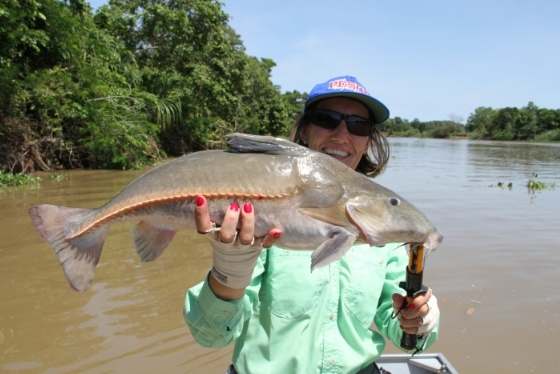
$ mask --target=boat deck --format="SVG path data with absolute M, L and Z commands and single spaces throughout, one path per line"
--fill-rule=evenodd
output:
M 426 353 L 412 356 L 405 354 L 383 354 L 376 362 L 381 371 L 381 374 L 417 374 L 440 373 L 459 374 L 448 361 L 442 353 Z

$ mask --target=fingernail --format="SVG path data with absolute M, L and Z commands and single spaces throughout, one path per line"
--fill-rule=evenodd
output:
M 281 236 L 281 232 L 275 232 L 273 235 L 273 237 L 277 239 Z
M 199 207 L 203 205 L 204 203 L 204 198 L 202 196 L 198 196 L 196 199 L 196 206 Z
M 236 203 L 232 203 L 230 206 L 230 210 L 237 211 L 235 212 L 239 211 L 239 205 Z
M 414 304 L 412 304 L 412 303 L 408 305 L 407 308 L 410 312 L 411 311 L 415 309 L 416 308 Z
M 247 213 L 251 213 L 252 211 L 252 205 L 249 203 L 245 203 L 244 206 L 244 212 Z

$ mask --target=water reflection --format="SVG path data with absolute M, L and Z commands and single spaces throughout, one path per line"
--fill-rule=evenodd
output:
M 546 190 L 529 196 L 524 185 L 534 171 L 540 180 L 560 183 L 560 147 L 548 145 L 415 139 L 390 139 L 393 151 L 388 170 L 375 180 L 399 193 L 424 211 L 446 236 L 440 248 L 427 259 L 425 280 L 436 291 L 443 315 L 441 336 L 432 350 L 443 351 L 460 372 L 484 372 L 491 368 L 498 372 L 527 372 L 531 370 L 558 371 L 559 363 L 547 353 L 560 329 L 560 295 L 554 286 L 560 282 L 557 226 L 560 208 L 559 190 Z M 46 373 L 165 372 L 222 373 L 229 362 L 232 347 L 222 350 L 201 349 L 192 339 L 182 319 L 182 306 L 186 290 L 204 278 L 211 264 L 211 253 L 204 239 L 194 233 L 180 232 L 158 260 L 148 264 L 141 264 L 133 249 L 129 224 L 115 225 L 109 233 L 91 289 L 81 295 L 70 290 L 52 250 L 34 231 L 27 213 L 29 207 L 41 202 L 76 207 L 94 207 L 104 204 L 143 171 L 73 171 L 61 182 L 45 179 L 39 187 L 20 187 L 0 190 L 0 296 L 0 372 Z M 486 186 L 500 182 L 513 183 L 512 189 Z M 521 350 L 527 353 L 523 358 L 513 354 Z
M 521 183 L 526 184 L 534 173 L 538 174 L 539 178 L 551 181 L 556 181 L 560 180 L 560 176 L 556 168 L 560 162 L 560 147 L 557 145 L 547 145 L 529 144 L 517 145 L 510 143 L 487 143 L 467 142 L 468 148 L 468 155 L 469 173 L 474 180 L 480 180 L 480 178 L 488 178 L 492 177 L 496 180 L 503 180 L 508 182 Z
M 82 295 L 70 290 L 53 251 L 34 233 L 26 210 L 31 206 L 43 202 L 78 207 L 92 207 L 102 205 L 141 172 L 89 171 L 73 171 L 61 182 L 44 180 L 40 188 L 24 187 L 2 190 L 0 197 L 0 226 L 10 228 L 2 231 L 0 251 L 0 272 L 2 274 L 0 316 L 0 371 L 19 371 L 49 373 L 84 372 L 102 372 L 135 367 L 137 372 L 153 372 L 166 366 L 168 372 L 196 370 L 189 363 L 188 355 L 193 357 L 207 354 L 193 342 L 182 319 L 182 305 L 185 291 L 204 277 L 210 266 L 210 253 L 203 238 L 179 234 L 173 243 L 155 263 L 141 265 L 133 249 L 129 230 L 131 225 L 122 224 L 112 228 L 107 238 L 92 288 Z M 212 359 L 206 366 L 213 367 L 216 357 L 224 368 L 230 359 L 226 350 L 209 354 Z M 173 362 L 165 361 L 170 356 L 177 356 Z

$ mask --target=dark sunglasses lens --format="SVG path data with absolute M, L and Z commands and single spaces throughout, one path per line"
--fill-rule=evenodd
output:
M 318 126 L 328 129 L 335 129 L 340 122 L 340 118 L 334 118 L 331 114 L 323 112 L 317 111 L 313 111 L 309 113 L 309 118 L 312 123 Z
M 360 119 L 350 119 L 350 117 L 347 121 L 347 128 L 350 133 L 355 135 L 362 136 L 369 136 L 371 133 L 374 126 L 372 122 L 366 120 Z
M 328 112 L 320 110 L 315 110 L 308 113 L 310 122 L 322 128 L 333 130 L 337 128 L 337 127 L 345 116 L 342 115 L 337 112 Z M 374 124 L 370 121 L 359 116 L 349 115 L 346 119 L 347 129 L 351 134 L 359 136 L 369 136 L 373 130 Z

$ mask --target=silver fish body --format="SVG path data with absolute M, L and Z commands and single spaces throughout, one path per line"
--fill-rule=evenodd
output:
M 383 187 L 331 157 L 282 139 L 242 134 L 230 134 L 228 143 L 232 150 L 202 151 L 180 157 L 157 166 L 136 179 L 105 205 L 96 209 L 76 209 L 43 204 L 32 207 L 29 211 L 36 230 L 55 250 L 67 279 L 73 289 L 83 293 L 90 286 L 106 235 L 111 225 L 120 221 L 140 221 L 131 229 L 135 248 L 143 263 L 157 259 L 179 229 L 195 229 L 194 211 L 196 197 L 202 195 L 207 198 L 211 220 L 220 225 L 226 210 L 232 202 L 252 202 L 256 216 L 255 237 L 263 237 L 273 228 L 278 228 L 283 232 L 276 245 L 289 249 L 315 249 L 311 257 L 311 269 L 325 266 L 343 256 L 356 241 L 374 246 L 395 242 L 411 242 L 425 244 L 426 253 L 437 248 L 443 237 L 421 212 L 395 193 Z

